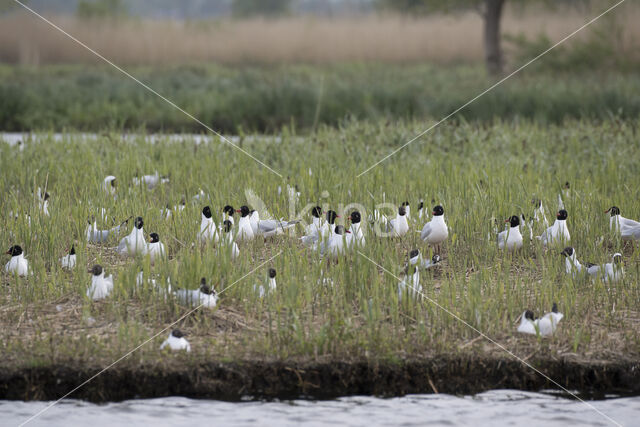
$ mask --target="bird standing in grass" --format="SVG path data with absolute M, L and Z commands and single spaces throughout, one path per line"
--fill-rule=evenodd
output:
M 440 246 L 448 237 L 448 228 L 444 218 L 444 210 L 442 206 L 438 205 L 434 207 L 432 214 L 434 215 L 429 222 L 425 224 L 421 232 L 421 239 L 425 242 L 435 247 L 436 253 L 440 253 Z
M 144 255 L 147 250 L 147 243 L 144 234 L 143 226 L 144 224 L 142 217 L 137 217 L 134 222 L 134 226 L 130 234 L 124 237 L 119 244 L 117 250 L 120 255 L 124 255 L 135 256 L 139 254 Z
M 204 243 L 209 242 L 213 239 L 216 243 L 219 239 L 219 238 L 216 226 L 212 218 L 211 210 L 209 206 L 205 206 L 202 210 L 200 230 L 197 235 L 197 238 L 200 243 Z

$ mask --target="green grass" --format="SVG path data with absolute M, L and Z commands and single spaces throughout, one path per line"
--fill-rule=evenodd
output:
M 20 365 L 72 359 L 102 364 L 134 347 L 189 310 L 149 287 L 135 289 L 135 274 L 142 268 L 163 284 L 168 276 L 174 285 L 194 289 L 202 276 L 210 278 L 219 292 L 282 250 L 273 261 L 222 294 L 217 310 L 201 310 L 180 323 L 192 344 L 194 357 L 219 360 L 291 358 L 389 359 L 469 351 L 502 354 L 481 342 L 462 347 L 478 335 L 427 300 L 397 300 L 396 280 L 353 251 L 331 266 L 290 236 L 240 245 L 241 257 L 234 262 L 213 247 L 192 247 L 205 203 L 188 203 L 186 210 L 167 221 L 160 216 L 160 208 L 205 190 L 217 224 L 227 202 L 238 208 L 246 202 L 244 190 L 252 187 L 276 217 L 292 217 L 308 202 L 338 209 L 354 202 L 370 209 L 383 200 L 396 204 L 424 198 L 428 206 L 441 202 L 451 231 L 440 269 L 420 275 L 427 296 L 520 355 L 576 355 L 589 359 L 640 356 L 638 252 L 609 233 L 606 209 L 615 203 L 626 217 L 640 219 L 638 121 L 609 120 L 598 124 L 587 121 L 571 121 L 549 126 L 531 122 L 443 125 L 358 179 L 357 174 L 426 127 L 428 123 L 349 122 L 337 129 L 322 126 L 309 137 L 299 137 L 286 128 L 280 141 L 244 139 L 242 147 L 287 177 L 283 180 L 231 148 L 216 142 L 195 147 L 193 141 L 146 143 L 141 136 L 127 143 L 114 133 L 89 143 L 70 133 L 59 143 L 44 133 L 26 141 L 24 152 L 0 143 L 1 241 L 4 246 L 22 245 L 35 275 L 24 280 L 2 273 L 1 310 L 3 363 Z M 566 199 L 572 242 L 581 260 L 603 263 L 617 250 L 625 253 L 626 280 L 613 286 L 567 278 L 559 248 L 546 250 L 526 237 L 525 248 L 512 256 L 497 251 L 490 221 L 532 211 L 531 198 L 540 197 L 552 217 L 563 182 L 571 181 L 571 195 Z M 152 267 L 146 259 L 124 259 L 115 255 L 116 238 L 102 246 L 88 245 L 84 238 L 86 218 L 102 206 L 118 222 L 132 215 L 144 216 L 146 233 L 157 231 L 168 249 L 169 259 Z M 375 238 L 369 228 L 364 254 L 398 275 L 409 249 L 416 247 L 429 251 L 414 231 L 401 240 Z M 546 313 L 555 300 L 566 317 L 550 340 L 517 335 L 515 320 L 527 308 Z M 106 301 L 93 303 L 84 296 L 91 279 L 85 270 L 96 262 L 115 276 L 116 290 Z M 171 183 L 151 191 L 129 187 L 134 174 L 157 171 L 171 176 Z M 262 301 L 253 293 L 253 285 L 264 281 L 268 265 L 278 269 L 278 291 Z M 58 260 L 76 240 L 80 266 L 71 274 L 60 269 Z M 40 185 L 51 193 L 50 218 L 40 216 L 32 193 Z M 276 187 L 296 184 L 302 194 L 295 213 Z M 164 334 L 132 356 L 139 361 L 155 360 Z M 117 175 L 120 184 L 115 202 L 100 189 L 103 178 L 109 174 Z M 31 213 L 32 224 L 10 218 L 8 211 Z M 334 286 L 322 285 L 322 276 L 333 279 Z
M 306 132 L 322 124 L 338 126 L 349 120 L 406 120 L 444 117 L 493 84 L 495 80 L 488 78 L 481 67 L 464 66 L 441 68 L 425 65 L 342 64 L 331 66 L 228 67 L 209 65 L 190 65 L 160 68 L 134 67 L 128 71 L 215 129 L 223 132 L 238 134 L 244 131 L 280 132 L 283 127 L 291 127 Z M 70 66 L 33 67 L 0 66 L 0 129 L 7 131 L 36 130 L 93 130 L 107 128 L 156 131 L 201 131 L 199 125 L 115 70 L 102 66 Z M 640 100 L 627 94 L 640 92 L 640 76 L 636 73 L 604 72 L 581 72 L 569 67 L 571 74 L 554 71 L 523 72 L 485 95 L 482 100 L 465 108 L 459 115 L 470 121 L 490 121 L 497 117 L 533 119 L 542 123 L 560 123 L 566 118 L 605 119 L 616 117 L 637 119 L 640 113 Z

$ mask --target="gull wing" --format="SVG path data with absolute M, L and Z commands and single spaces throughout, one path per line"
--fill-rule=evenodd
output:
M 429 223 L 426 223 L 421 232 L 421 238 L 422 240 L 426 240 L 431 233 L 432 231 L 431 226 L 431 222 L 427 222 Z

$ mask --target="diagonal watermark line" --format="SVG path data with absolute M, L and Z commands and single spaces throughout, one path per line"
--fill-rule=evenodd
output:
M 137 83 L 153 94 L 160 98 L 179 111 L 202 126 L 209 131 L 231 146 L 249 157 L 282 179 L 282 175 L 260 160 L 255 157 L 203 122 L 196 117 L 179 106 L 175 103 L 158 92 L 101 54 L 78 39 L 51 21 L 27 6 L 19 0 L 13 0 L 18 4 L 31 13 L 75 42 Z
M 569 39 L 613 10 L 627 0 L 621 0 L 571 33 L 518 68 L 471 99 L 410 140 L 356 176 L 358 178 L 365 174 L 406 147 L 432 130 L 462 110 L 518 73 Z
M 170 328 L 193 313 L 201 308 L 204 304 L 201 304 L 189 311 L 157 333 L 107 366 L 61 397 L 26 420 L 18 425 L 21 427 L 32 421 L 57 404 L 99 376 L 132 354 L 136 351 L 167 331 Z M 264 262 L 219 292 L 218 295 L 220 295 L 258 270 L 283 253 L 281 251 Z
M 488 336 L 458 316 L 454 313 L 431 298 L 415 287 L 407 281 L 407 285 L 411 287 L 414 291 L 433 304 L 460 322 L 474 331 L 487 340 L 543 377 L 576 399 L 601 415 L 615 425 L 622 427 L 622 425 L 589 403 L 585 401 L 539 370 L 526 361 L 516 355 L 501 344 Z M 373 264 L 391 276 L 400 281 L 401 279 L 381 265 L 376 262 L 358 250 L 359 254 Z

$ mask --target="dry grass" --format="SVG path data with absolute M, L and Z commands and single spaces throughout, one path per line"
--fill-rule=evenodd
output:
M 250 63 L 328 63 L 346 61 L 414 62 L 427 61 L 438 63 L 469 62 L 482 60 L 482 22 L 478 14 L 470 13 L 449 16 L 433 16 L 413 19 L 394 16 L 371 16 L 335 19 L 313 18 L 294 18 L 278 20 L 262 20 L 187 22 L 136 20 L 121 22 L 81 22 L 73 17 L 50 17 L 53 21 L 87 44 L 118 63 L 155 65 L 210 61 L 229 64 Z M 0 18 L 0 61 L 33 65 L 53 63 L 96 62 L 96 58 L 34 16 L 18 13 Z M 505 34 L 521 34 L 532 37 L 544 32 L 551 40 L 558 40 L 596 15 L 596 10 L 588 12 L 573 9 L 569 11 L 507 11 L 503 26 Z M 640 26 L 634 25 L 640 17 L 640 8 L 625 5 L 615 13 L 615 21 L 603 19 L 598 25 L 614 25 L 623 28 L 618 48 L 627 51 L 635 50 L 640 36 Z

